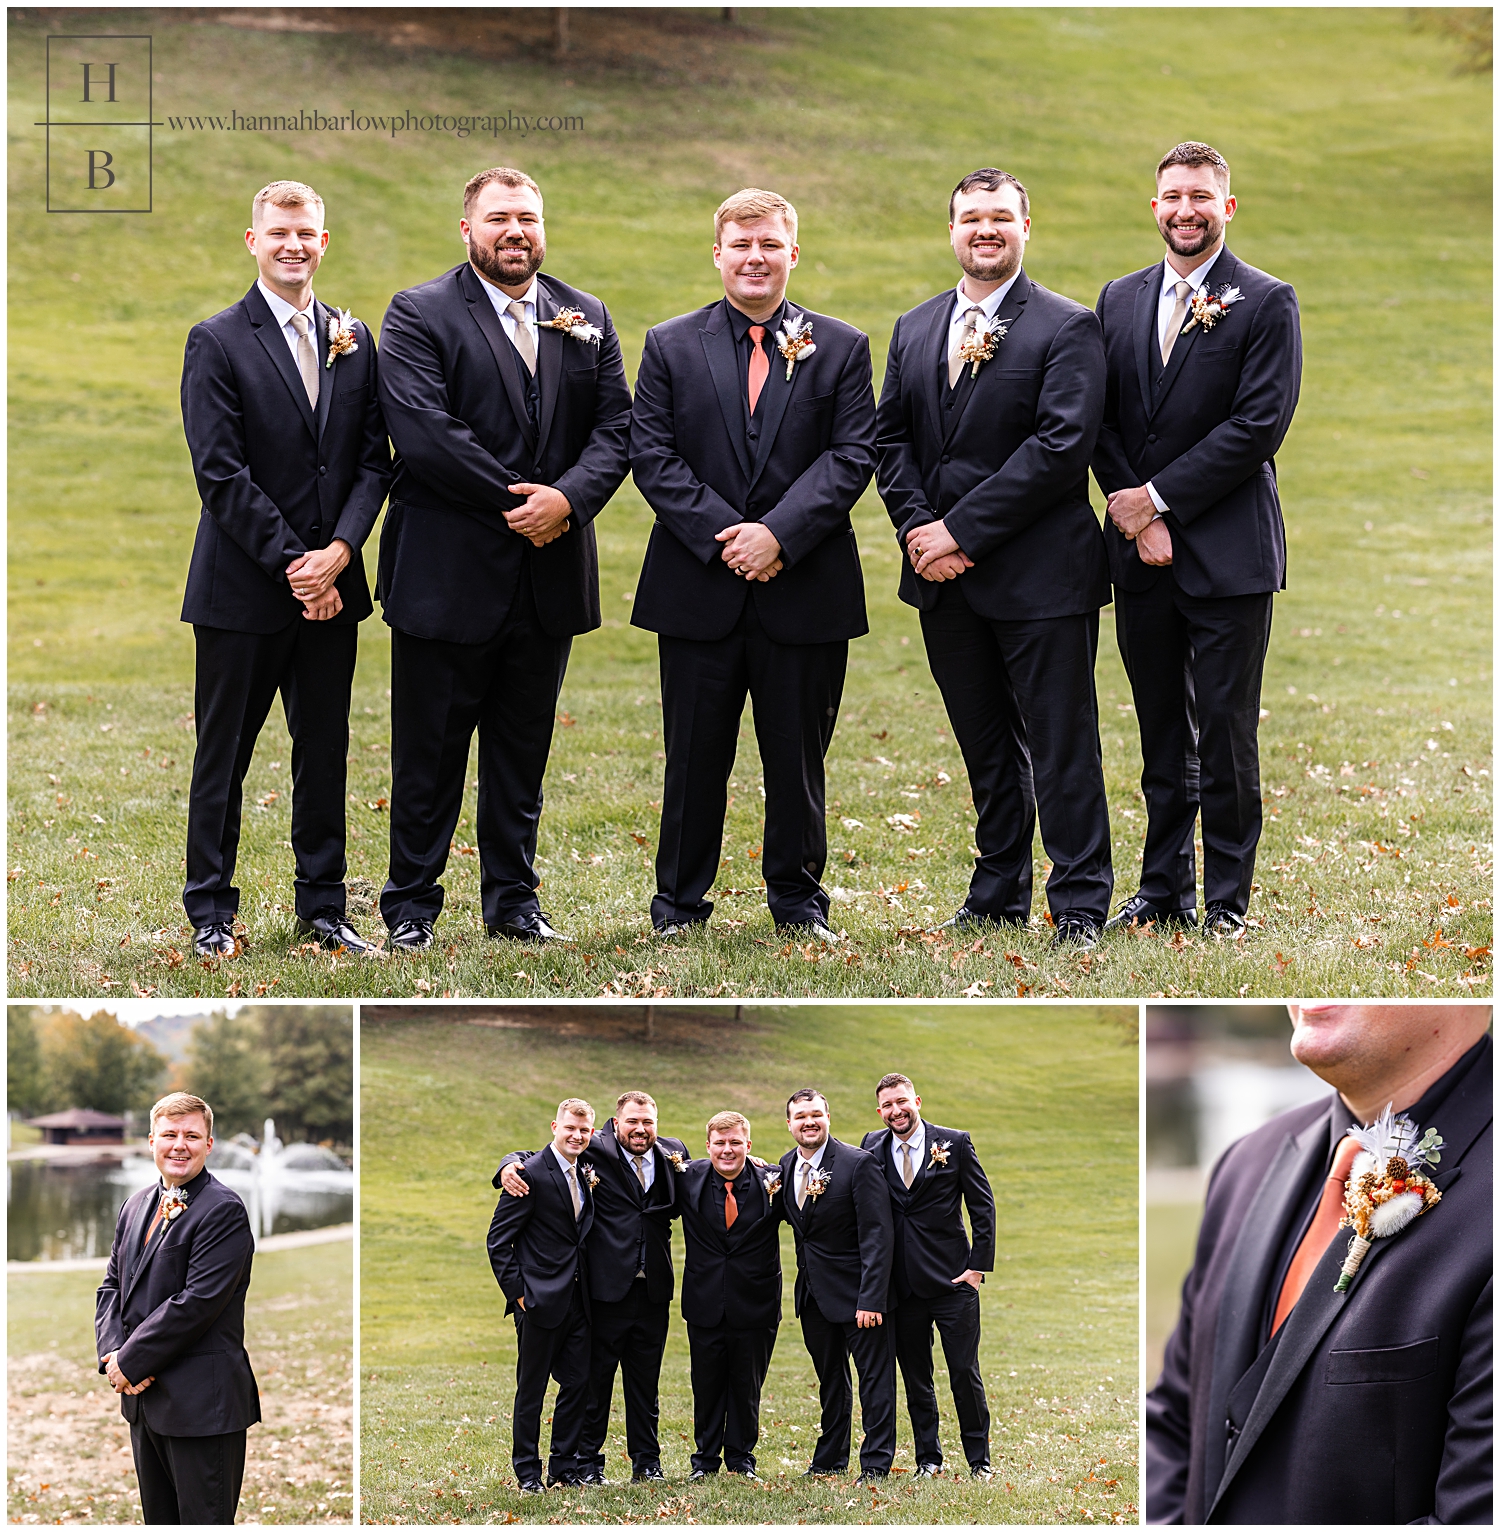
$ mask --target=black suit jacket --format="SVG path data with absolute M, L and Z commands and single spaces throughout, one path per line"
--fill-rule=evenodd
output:
M 1166 1349 L 1163 1372 L 1147 1399 L 1147 1519 L 1152 1522 L 1287 1523 L 1489 1523 L 1492 1515 L 1492 1046 L 1487 1038 L 1441 1082 L 1447 1093 L 1429 1112 L 1412 1108 L 1413 1120 L 1447 1140 L 1433 1178 L 1443 1199 L 1397 1235 L 1375 1240 L 1346 1293 L 1333 1292 L 1349 1241 L 1348 1230 L 1337 1234 L 1275 1340 L 1263 1342 L 1293 1241 L 1299 1238 L 1328 1167 L 1332 1141 L 1353 1119 L 1338 1096 L 1284 1114 L 1229 1148 L 1212 1172 L 1193 1266 L 1184 1284 L 1180 1319 Z
M 899 318 L 892 334 L 878 414 L 878 488 L 897 532 L 902 555 L 900 596 L 923 610 L 936 604 L 942 585 L 917 576 L 906 555 L 906 537 L 917 527 L 941 519 L 975 566 L 958 577 L 971 609 L 993 619 L 1036 619 L 1094 611 L 1111 599 L 1101 528 L 1089 501 L 1088 469 L 1104 404 L 1104 355 L 1097 321 L 1086 308 L 1031 281 L 1023 268 L 995 314 L 1010 327 L 976 378 L 966 366 L 955 389 L 948 390 L 947 341 L 956 293 L 950 288 Z
M 96 1297 L 96 1345 L 99 1358 L 115 1352 L 120 1370 L 134 1385 L 151 1376 L 156 1380 L 139 1395 L 120 1395 L 124 1419 L 145 1424 L 160 1435 L 188 1437 L 219 1435 L 242 1430 L 261 1419 L 258 1388 L 244 1344 L 244 1311 L 255 1243 L 246 1210 L 238 1195 L 205 1170 L 183 1188 L 188 1207 L 153 1235 L 141 1259 L 141 1241 L 158 1208 L 160 1186 L 157 1182 L 133 1194 L 121 1209 L 106 1272 Z
M 381 400 L 396 455 L 391 507 L 382 530 L 378 592 L 388 624 L 416 636 L 470 644 L 484 643 L 500 629 L 523 578 L 530 580 L 542 629 L 560 638 L 600 626 L 594 520 L 628 472 L 630 401 L 618 340 L 607 310 L 597 298 L 548 276 L 537 277 L 537 425 L 533 429 L 523 391 L 524 368 L 479 278 L 466 262 L 426 284 L 394 294 L 382 325 Z M 518 481 L 551 485 L 566 495 L 572 508 L 570 530 L 539 550 L 509 528 L 503 515 L 523 502 L 507 488 Z M 580 310 L 603 333 L 600 342 L 582 342 L 544 324 L 565 308 Z
M 627 1296 L 643 1261 L 649 1302 L 669 1303 L 675 1290 L 671 1250 L 671 1223 L 682 1211 L 678 1188 L 680 1174 L 672 1157 L 686 1169 L 691 1157 L 682 1140 L 660 1136 L 653 1151 L 655 1170 L 649 1194 L 645 1195 L 616 1136 L 612 1118 L 596 1131 L 580 1159 L 593 1167 L 599 1178 L 594 1194 L 596 1206 L 588 1239 L 591 1299 L 619 1303 Z M 531 1153 L 512 1152 L 503 1158 L 491 1184 L 500 1186 L 500 1174 L 507 1163 L 530 1161 Z
M 800 1150 L 789 1151 L 781 1160 L 783 1215 L 793 1227 L 798 1263 L 793 1305 L 799 1316 L 810 1292 L 823 1316 L 831 1323 L 853 1323 L 858 1310 L 889 1314 L 894 1306 L 892 1280 L 894 1237 L 890 1198 L 881 1169 L 872 1154 L 830 1137 L 820 1167 L 831 1174 L 827 1187 L 819 1196 L 809 1196 L 802 1210 L 797 1208 L 795 1169 Z
M 966 1270 L 993 1272 L 995 1247 L 995 1206 L 991 1189 L 967 1133 L 926 1123 L 923 1156 L 909 1191 L 891 1160 L 889 1128 L 866 1133 L 862 1147 L 875 1157 L 884 1174 L 890 1194 L 895 1236 L 894 1276 L 898 1298 L 913 1294 L 924 1299 L 953 1292 L 953 1279 Z M 947 1145 L 947 1164 L 937 1163 L 932 1156 L 933 1146 Z M 973 1239 L 965 1229 L 962 1208 L 967 1203 Z
M 785 1210 L 779 1194 L 768 1194 L 766 1186 L 775 1184 L 780 1172 L 750 1166 L 750 1196 L 737 1196 L 738 1211 L 734 1226 L 726 1231 L 714 1184 L 716 1173 L 709 1159 L 693 1160 L 682 1177 L 680 1202 L 685 1248 L 682 1312 L 685 1323 L 707 1327 L 726 1325 L 738 1328 L 773 1327 L 780 1322 L 782 1286 L 779 1226 Z
M 771 364 L 757 411 L 760 438 L 752 461 L 744 427 L 743 376 L 726 299 L 655 326 L 647 333 L 631 423 L 631 465 L 636 486 L 657 516 L 637 586 L 632 623 L 665 636 L 706 640 L 723 638 L 736 626 L 748 598 L 768 636 L 780 643 L 818 643 L 853 638 L 868 631 L 861 566 L 850 513 L 869 481 L 874 465 L 874 410 L 868 337 L 842 321 L 787 305 L 787 313 L 809 319 L 816 351 L 795 365 L 790 381 L 771 334 L 765 337 Z M 749 582 L 729 571 L 714 535 L 747 519 L 765 524 L 781 543 L 784 569 L 767 583 Z
M 1156 320 L 1164 267 L 1161 262 L 1105 285 L 1096 308 L 1103 327 L 1107 366 L 1104 418 L 1093 460 L 1094 475 L 1105 494 L 1151 481 L 1166 505 L 1173 550 L 1171 566 L 1143 566 L 1133 540 L 1127 540 L 1107 521 L 1105 534 L 1112 579 L 1121 588 L 1144 591 L 1169 568 L 1184 593 L 1201 597 L 1266 593 L 1285 588 L 1285 539 L 1274 460 L 1292 420 L 1300 388 L 1302 352 L 1297 298 L 1291 286 L 1237 259 L 1225 246 L 1205 282 L 1211 294 L 1236 286 L 1244 295 L 1206 332 L 1200 324 L 1177 339 L 1166 369 L 1161 368 Z
M 373 339 L 362 321 L 354 321 L 358 348 L 326 367 L 330 310 L 315 299 L 314 349 L 320 365 L 319 398 L 314 411 L 288 346 L 257 284 L 238 303 L 191 328 L 186 345 L 180 394 L 184 428 L 202 505 L 181 615 L 184 622 L 237 631 L 270 634 L 302 618 L 303 604 L 292 593 L 284 571 L 295 558 L 342 538 L 356 553 L 335 583 L 344 604 L 334 623 L 359 622 L 373 610 L 360 551 L 374 525 L 390 485 L 390 454 L 376 390 L 377 357 Z
M 594 1194 L 581 1170 L 584 1162 L 580 1156 L 578 1180 L 582 1196 L 582 1214 L 576 1218 L 566 1178 L 551 1148 L 536 1152 L 519 1170 L 530 1188 L 529 1196 L 514 1197 L 502 1192 L 486 1240 L 493 1272 L 506 1298 L 506 1315 L 516 1312 L 518 1298 L 525 1298 L 525 1319 L 542 1328 L 556 1328 L 567 1318 L 575 1282 L 579 1288 L 585 1312 L 589 1309 L 589 1273 L 584 1244 L 594 1218 Z

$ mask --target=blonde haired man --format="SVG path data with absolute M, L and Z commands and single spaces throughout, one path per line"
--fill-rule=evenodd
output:
M 662 936 L 675 937 L 708 920 L 714 906 L 706 897 L 720 866 L 726 798 L 746 696 L 752 701 L 765 780 L 766 814 L 762 867 L 775 926 L 836 941 L 827 924 L 829 901 L 819 882 L 826 858 L 823 769 L 841 698 L 849 639 L 867 632 L 861 565 L 849 514 L 873 473 L 875 432 L 868 338 L 849 324 L 794 306 L 785 294 L 799 255 L 795 209 L 775 193 L 751 188 L 726 200 L 716 212 L 713 259 L 725 287 L 720 301 L 656 326 L 647 334 L 630 428 L 633 480 L 657 517 L 637 584 L 632 623 L 659 634 L 666 768 L 651 920 Z
M 95 1299 L 98 1368 L 121 1398 L 121 1411 L 129 1426 L 144 1521 L 149 1524 L 233 1524 L 244 1472 L 247 1428 L 261 1419 L 258 1388 L 244 1344 L 244 1308 L 255 1244 L 247 1213 L 239 1197 L 204 1168 L 213 1143 L 211 1107 L 197 1096 L 176 1091 L 152 1106 L 149 1142 L 160 1180 L 131 1196 L 121 1209 L 106 1272 Z
M 373 610 L 360 551 L 374 524 L 390 483 L 390 453 L 375 389 L 375 346 L 363 323 L 351 320 L 346 338 L 334 340 L 338 312 L 314 298 L 312 281 L 330 241 L 321 197 L 305 183 L 278 180 L 257 192 L 244 242 L 257 267 L 257 279 L 239 302 L 194 326 L 186 339 L 180 409 L 202 506 L 181 615 L 194 628 L 196 749 L 189 796 L 184 901 L 199 956 L 234 957 L 240 892 L 233 882 L 239 840 L 242 786 L 260 730 L 279 691 L 293 742 L 291 844 L 295 862 L 295 912 L 299 928 L 324 948 L 371 951 L 345 915 L 345 795 L 349 703 L 359 624 Z

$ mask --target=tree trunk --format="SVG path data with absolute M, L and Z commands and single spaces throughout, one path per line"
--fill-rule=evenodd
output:
M 645 1038 L 648 1042 L 654 1039 L 654 1005 L 648 1004 L 645 1008 Z
M 566 55 L 569 50 L 569 9 L 564 7 L 555 7 L 554 12 L 554 30 L 555 50 L 558 56 Z
M 738 12 L 736 7 L 727 6 L 722 8 L 722 19 L 726 22 L 732 23 L 736 21 Z

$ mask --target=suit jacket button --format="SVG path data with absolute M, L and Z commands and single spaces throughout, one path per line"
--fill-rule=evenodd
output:
M 320 476 L 326 476 L 327 470 L 326 465 L 321 465 L 320 463 L 318 471 Z
M 940 462 L 945 465 L 950 463 L 951 459 L 950 455 L 942 455 Z
M 1157 440 L 1157 434 L 1148 434 L 1147 441 L 1154 444 Z

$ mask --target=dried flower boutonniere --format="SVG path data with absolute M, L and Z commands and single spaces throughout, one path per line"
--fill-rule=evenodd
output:
M 811 322 L 804 316 L 795 319 L 789 315 L 783 328 L 776 332 L 778 349 L 787 362 L 786 379 L 790 382 L 795 364 L 816 352 L 816 347 L 811 337 Z
M 1354 1229 L 1335 1292 L 1345 1292 L 1375 1238 L 1393 1236 L 1441 1200 L 1441 1194 L 1421 1167 L 1437 1165 L 1444 1140 L 1430 1126 L 1423 1134 L 1405 1113 L 1393 1118 L 1390 1104 L 1370 1128 L 1351 1127 L 1350 1134 L 1363 1146 L 1351 1168 L 1344 1195 L 1344 1215 L 1339 1226 Z
M 965 334 L 959 345 L 959 355 L 963 361 L 971 363 L 970 377 L 976 377 L 981 365 L 994 358 L 999 344 L 1007 336 L 1009 321 L 1001 321 L 994 317 L 987 319 L 981 315 L 973 330 Z
M 576 309 L 564 309 L 552 318 L 538 321 L 539 326 L 560 330 L 572 338 L 582 343 L 599 343 L 602 339 L 602 332 L 598 327 L 589 322 L 585 313 Z
M 815 1198 L 821 1195 L 827 1188 L 831 1180 L 831 1171 L 822 1168 L 818 1168 L 810 1172 L 807 1178 L 806 1194 L 810 1198 Z
M 944 1141 L 940 1143 L 932 1143 L 930 1150 L 930 1164 L 934 1166 L 947 1166 L 949 1158 L 949 1152 L 952 1146 L 950 1141 Z
M 1205 332 L 1211 330 L 1233 304 L 1241 300 L 1244 295 L 1239 288 L 1226 286 L 1213 296 L 1206 292 L 1204 287 L 1200 287 L 1192 299 L 1192 313 L 1180 333 L 1185 335 L 1197 325 L 1201 325 Z
M 782 1182 L 780 1174 L 775 1172 L 763 1181 L 763 1188 L 768 1197 L 773 1197 L 780 1190 Z
M 187 1209 L 188 1203 L 180 1187 L 173 1187 L 164 1190 L 161 1195 L 159 1210 L 162 1217 L 169 1222 L 176 1218 Z
M 325 363 L 325 370 L 331 367 L 337 358 L 357 351 L 358 347 L 353 326 L 355 322 L 352 312 L 334 308 L 330 313 L 328 324 L 329 349 Z
M 663 1151 L 667 1160 L 677 1173 L 685 1173 L 687 1164 L 682 1153 L 678 1151 Z
M 599 1181 L 598 1173 L 591 1165 L 579 1161 L 579 1173 L 591 1191 L 597 1188 Z

